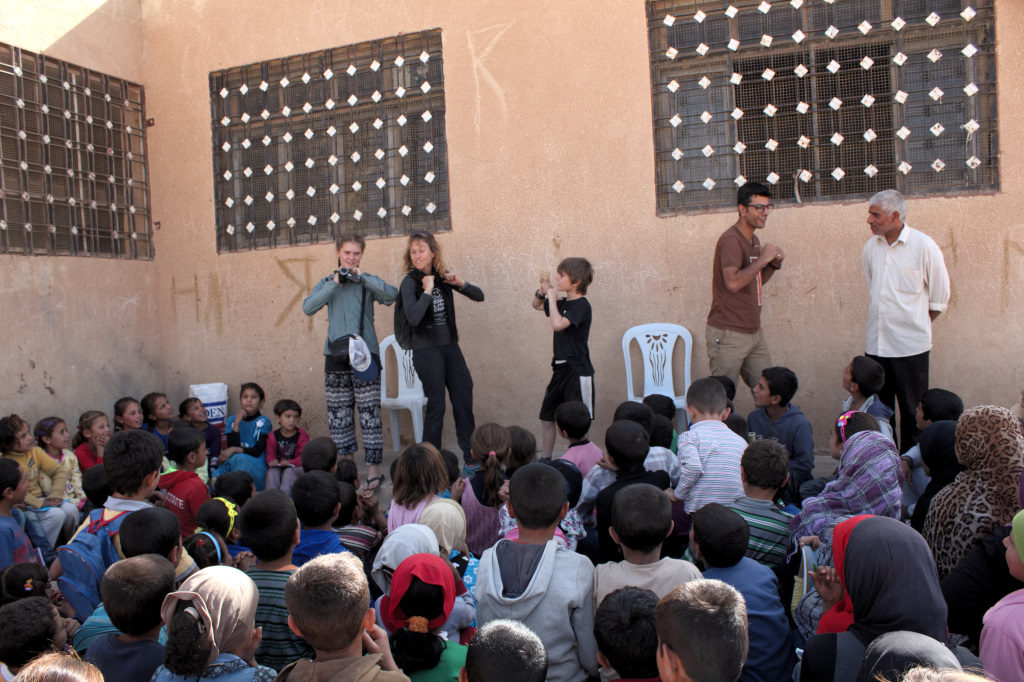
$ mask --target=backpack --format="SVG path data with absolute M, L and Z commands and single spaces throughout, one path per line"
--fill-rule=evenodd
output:
M 65 598 L 75 611 L 76 617 L 83 621 L 90 616 L 101 601 L 100 592 L 101 578 L 108 567 L 121 559 L 113 541 L 124 518 L 129 512 L 125 511 L 107 520 L 103 519 L 103 507 L 90 512 L 88 526 L 77 534 L 70 542 L 57 548 L 56 552 L 61 564 L 62 574 L 58 579 L 58 584 Z
M 396 340 L 403 350 L 410 350 L 412 342 L 412 333 L 413 329 L 408 320 L 404 312 L 401 293 L 395 301 L 394 310 L 394 333 Z

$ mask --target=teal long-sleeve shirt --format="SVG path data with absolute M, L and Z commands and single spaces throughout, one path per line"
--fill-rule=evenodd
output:
M 320 280 L 303 302 L 302 307 L 306 314 L 312 316 L 326 305 L 328 309 L 328 332 L 324 347 L 324 355 L 329 354 L 329 341 L 351 334 L 359 334 L 363 336 L 371 353 L 379 355 L 379 345 L 374 327 L 374 302 L 391 306 L 398 296 L 398 289 L 374 275 L 361 274 L 362 281 L 358 284 L 344 280 L 339 284 L 334 283 L 333 276 Z M 363 319 L 360 325 L 359 312 L 364 291 L 368 293 L 363 311 Z

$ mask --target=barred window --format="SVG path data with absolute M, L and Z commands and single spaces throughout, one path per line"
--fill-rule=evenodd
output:
M 652 86 L 658 215 L 665 216 L 735 205 L 735 188 L 750 180 L 770 184 L 778 201 L 823 201 L 864 196 L 893 187 L 908 195 L 980 193 L 998 191 L 994 0 L 873 0 L 848 4 L 813 0 L 684 0 L 647 0 Z
M 143 86 L 0 42 L 0 253 L 89 256 L 152 260 L 153 254 L 149 205 L 144 91 Z
M 436 232 L 450 229 L 444 94 L 440 28 L 221 70 L 210 74 L 217 237 L 217 251 L 235 251 L 331 241 L 341 232 L 356 232 L 368 238 L 402 235 L 421 230 Z

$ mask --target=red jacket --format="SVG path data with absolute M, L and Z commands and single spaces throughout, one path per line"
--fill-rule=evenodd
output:
M 181 534 L 183 538 L 193 534 L 197 526 L 196 513 L 200 505 L 211 497 L 206 486 L 194 471 L 176 470 L 160 476 L 159 488 L 165 492 L 165 504 L 179 519 Z

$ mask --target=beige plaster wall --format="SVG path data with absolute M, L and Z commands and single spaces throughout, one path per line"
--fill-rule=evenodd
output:
M 301 401 L 310 431 L 324 433 L 321 346 L 326 327 L 325 313 L 311 320 L 300 312 L 301 299 L 334 262 L 329 245 L 216 256 L 207 75 L 215 69 L 439 26 L 443 40 L 453 230 L 440 238 L 451 266 L 486 291 L 486 303 L 457 302 L 461 342 L 476 381 L 476 420 L 536 426 L 536 414 L 549 371 L 551 332 L 546 320 L 528 306 L 539 274 L 570 254 L 585 256 L 595 264 L 596 280 L 589 295 L 596 313 L 590 348 L 597 368 L 598 417 L 593 434 L 599 443 L 615 405 L 625 397 L 621 334 L 628 326 L 649 321 L 678 321 L 695 335 L 694 377 L 708 374 L 702 331 L 709 303 L 711 255 L 716 237 L 735 219 L 732 212 L 664 219 L 655 216 L 649 73 L 645 16 L 641 0 L 593 5 L 525 0 L 514 5 L 478 0 L 253 2 L 142 0 L 141 79 L 156 126 L 149 131 L 153 215 L 161 222 L 151 295 L 133 311 L 135 338 L 149 352 L 158 347 L 164 388 L 177 401 L 194 381 L 224 381 L 232 385 L 232 408 L 239 382 L 260 381 L 271 402 L 286 395 Z M 919 199 L 909 203 L 909 222 L 931 234 L 943 248 L 955 288 L 950 311 L 936 322 L 931 383 L 959 390 L 967 403 L 1013 402 L 1024 379 L 1017 357 L 1021 330 L 1019 293 L 1024 287 L 1024 246 L 1013 192 L 987 196 Z M 858 257 L 868 234 L 863 203 L 791 207 L 774 212 L 763 236 L 787 249 L 786 267 L 768 285 L 763 319 L 776 362 L 793 367 L 803 382 L 796 401 L 809 415 L 824 448 L 828 421 L 844 397 L 839 372 L 862 349 L 866 293 Z M 1023 11 L 1001 5 L 997 28 L 1000 83 L 1011 84 L 1021 65 Z M 1002 187 L 1016 187 L 1023 149 L 1007 118 L 1024 103 L 1016 88 L 1000 90 Z M 404 238 L 369 242 L 364 268 L 398 284 Z M 76 314 L 60 328 L 81 339 L 96 317 Z M 152 264 L 117 264 L 109 273 L 152 272 Z M 378 309 L 378 335 L 391 333 L 390 309 Z M 106 362 L 124 361 L 125 354 L 98 346 Z M 144 377 L 146 361 L 133 353 L 129 362 Z M 742 394 L 737 407 L 750 410 L 750 398 Z M 94 368 L 86 379 L 103 378 Z M 89 64 L 90 53 L 74 58 Z

